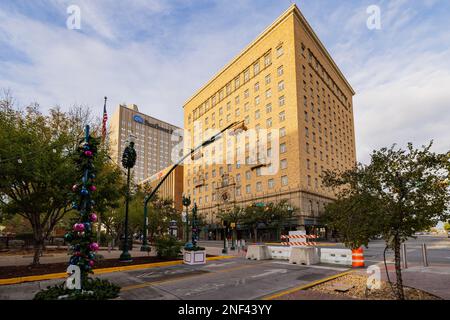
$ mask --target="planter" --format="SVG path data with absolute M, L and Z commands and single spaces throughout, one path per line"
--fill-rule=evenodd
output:
M 193 265 L 197 265 L 206 264 L 206 250 L 190 251 L 184 250 L 183 255 L 183 262 L 184 264 Z

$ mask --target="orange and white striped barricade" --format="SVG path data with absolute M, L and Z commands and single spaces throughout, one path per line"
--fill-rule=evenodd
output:
M 355 268 L 365 267 L 364 255 L 364 251 L 362 247 L 361 247 L 357 249 L 352 249 L 352 267 Z
M 308 239 L 314 239 L 318 238 L 314 235 L 298 234 L 292 234 L 288 235 L 281 235 L 281 244 L 285 246 L 314 246 L 318 244 L 315 242 L 308 241 Z

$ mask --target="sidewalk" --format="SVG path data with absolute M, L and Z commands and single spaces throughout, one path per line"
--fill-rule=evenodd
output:
M 446 300 L 450 300 L 450 266 L 447 264 L 440 264 L 434 263 L 425 268 L 423 265 L 409 265 L 407 269 L 402 269 L 402 276 L 403 284 L 406 286 L 422 290 Z M 394 284 L 396 280 L 395 269 L 394 265 L 390 264 L 389 263 L 388 268 L 390 279 Z M 384 265 L 380 264 L 379 266 L 381 270 L 381 277 L 383 281 L 387 281 L 387 278 Z M 359 271 L 362 272 L 366 271 Z
M 14 266 L 27 265 L 31 264 L 33 260 L 33 255 L 29 254 L 27 255 L 10 255 L 0 256 L 0 266 Z M 69 256 L 67 253 L 52 253 L 50 254 L 44 254 L 40 260 L 41 264 L 52 263 L 64 262 L 68 262 Z M 98 253 L 104 257 L 104 259 L 118 259 L 123 251 L 116 249 L 109 252 L 106 247 L 101 247 Z M 154 246 L 149 253 L 140 251 L 140 245 L 135 245 L 130 252 L 132 257 L 156 256 L 156 252 Z M 222 255 L 222 248 L 216 247 L 205 247 L 207 255 L 213 255 L 217 256 Z M 227 255 L 238 255 L 242 256 L 242 250 L 239 255 L 237 250 L 233 251 L 229 249 Z

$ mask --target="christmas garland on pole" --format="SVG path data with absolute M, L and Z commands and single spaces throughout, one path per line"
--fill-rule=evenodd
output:
M 65 239 L 69 242 L 72 255 L 69 261 L 69 265 L 74 265 L 79 267 L 81 274 L 81 287 L 85 284 L 89 273 L 92 273 L 92 268 L 95 263 L 95 252 L 99 249 L 99 245 L 94 241 L 93 232 L 93 225 L 97 220 L 97 216 L 94 210 L 94 202 L 91 198 L 91 194 L 97 190 L 94 184 L 95 176 L 95 170 L 93 162 L 96 155 L 99 143 L 99 139 L 92 137 L 89 133 L 89 126 L 86 126 L 84 142 L 78 148 L 78 158 L 76 162 L 78 169 L 82 173 L 81 184 L 75 184 L 72 188 L 76 199 L 73 203 L 73 208 L 79 211 L 79 218 L 78 222 L 74 224 L 72 230 L 65 235 Z
M 96 252 L 99 248 L 99 244 L 94 241 L 93 225 L 97 220 L 97 215 L 94 210 L 95 203 L 91 198 L 92 193 L 96 191 L 97 189 L 94 183 L 96 175 L 94 165 L 94 161 L 100 142 L 98 138 L 92 137 L 89 133 L 89 126 L 85 127 L 85 137 L 78 148 L 78 155 L 76 161 L 76 165 L 79 170 L 81 183 L 75 184 L 72 188 L 74 199 L 72 206 L 79 214 L 77 221 L 65 235 L 65 239 L 70 245 L 69 247 L 71 254 L 67 271 L 69 275 L 65 283 L 50 287 L 37 293 L 34 298 L 36 300 L 59 300 L 66 299 L 75 300 L 79 299 L 84 300 L 99 300 L 116 298 L 120 291 L 120 287 L 106 280 L 89 278 L 96 260 Z

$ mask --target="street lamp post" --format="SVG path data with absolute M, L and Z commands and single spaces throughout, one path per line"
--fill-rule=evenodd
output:
M 226 245 L 226 240 L 228 224 L 228 221 L 223 221 L 223 246 L 222 253 L 226 254 L 228 251 Z
M 130 262 L 132 261 L 130 253 L 128 251 L 128 215 L 130 192 L 130 171 L 134 166 L 136 162 L 136 152 L 134 148 L 134 141 L 130 135 L 129 144 L 125 149 L 123 153 L 122 159 L 122 163 L 123 167 L 127 169 L 127 186 L 125 208 L 125 237 L 124 241 L 122 254 L 120 256 L 119 260 L 123 262 Z
M 144 204 L 144 213 L 146 212 L 148 203 L 153 197 L 157 192 L 163 183 L 167 178 L 179 165 L 183 163 L 186 158 L 189 157 L 194 158 L 195 153 L 200 149 L 205 147 L 213 143 L 218 139 L 219 139 L 224 132 L 232 128 L 234 129 L 234 135 L 242 131 L 246 131 L 248 129 L 245 125 L 244 121 L 238 121 L 232 123 L 223 129 L 218 133 L 212 136 L 193 149 L 187 154 L 182 157 L 178 162 L 174 164 L 171 168 L 161 179 L 157 185 L 152 191 L 145 199 Z M 148 221 L 144 220 L 144 229 L 147 228 L 147 222 Z
M 150 250 L 150 246 L 148 246 L 148 241 L 147 243 L 148 235 L 148 216 L 147 205 L 144 205 L 144 219 L 143 236 L 143 240 L 142 245 L 140 249 L 140 251 L 149 252 Z M 144 204 L 146 200 L 146 198 L 145 197 L 144 200 Z
M 185 218 L 186 228 L 186 243 L 190 242 L 189 241 L 189 216 L 188 207 L 189 207 L 191 203 L 190 196 L 188 197 L 183 196 L 182 199 L 183 206 L 187 207 L 186 208 L 186 214 Z

